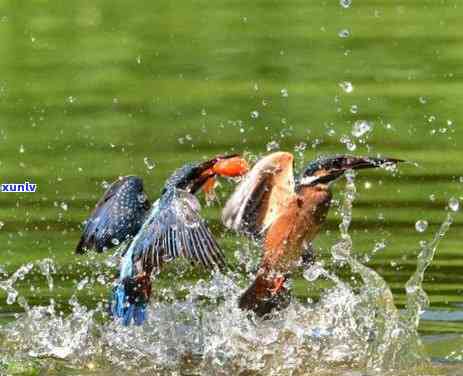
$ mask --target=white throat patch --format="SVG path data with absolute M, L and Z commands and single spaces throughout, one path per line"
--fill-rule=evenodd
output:
M 300 182 L 301 185 L 309 185 L 318 180 L 320 178 L 317 176 L 306 176 L 302 178 Z

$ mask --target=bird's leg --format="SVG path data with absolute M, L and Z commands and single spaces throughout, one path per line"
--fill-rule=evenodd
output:
M 142 272 L 131 278 L 127 278 L 125 282 L 126 289 L 128 297 L 128 301 L 133 304 L 145 304 L 148 302 L 151 295 L 151 283 L 150 276 L 146 272 Z
M 259 316 L 263 316 L 270 313 L 271 311 L 285 308 L 289 303 L 289 297 L 285 288 L 284 284 L 288 277 L 287 275 L 275 275 L 275 273 L 263 268 L 258 272 L 255 280 L 241 296 L 239 300 L 239 307 L 244 310 L 252 310 Z

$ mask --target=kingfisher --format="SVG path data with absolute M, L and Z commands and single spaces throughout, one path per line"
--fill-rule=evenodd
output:
M 110 312 L 114 317 L 122 319 L 123 325 L 141 325 L 146 319 L 146 308 L 151 295 L 151 278 L 154 272 L 159 272 L 163 264 L 178 257 L 184 257 L 207 269 L 223 269 L 225 265 L 224 255 L 207 225 L 200 215 L 201 206 L 195 195 L 201 189 L 209 196 L 213 195 L 217 177 L 240 177 L 248 171 L 247 161 L 238 155 L 216 157 L 205 162 L 189 163 L 176 170 L 166 182 L 159 198 L 151 205 L 144 190 L 142 179 L 136 176 L 121 177 L 109 186 L 86 222 L 82 235 L 76 249 L 76 253 L 83 253 L 92 249 L 100 252 L 121 244 L 126 244 L 122 257 L 119 275 L 114 287 L 110 305 Z
M 344 175 L 346 171 L 378 167 L 396 164 L 402 160 L 390 158 L 362 157 L 347 155 L 321 156 L 307 165 L 300 177 L 295 178 L 293 172 L 294 158 L 291 153 L 281 151 L 270 154 L 260 159 L 238 185 L 223 209 L 222 220 L 226 227 L 257 240 L 263 248 L 263 256 L 254 281 L 241 296 L 238 303 L 241 309 L 254 311 L 259 316 L 264 316 L 287 300 L 285 296 L 287 291 L 284 285 L 292 270 L 300 263 L 301 257 L 307 260 L 314 260 L 313 249 L 311 243 L 317 235 L 326 219 L 332 199 L 331 185 Z

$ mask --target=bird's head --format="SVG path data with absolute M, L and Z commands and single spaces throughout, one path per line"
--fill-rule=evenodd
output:
M 172 185 L 178 188 L 184 189 L 194 194 L 201 188 L 207 195 L 212 195 L 216 184 L 216 179 L 218 176 L 227 177 L 240 177 L 248 172 L 249 167 L 245 159 L 238 155 L 234 154 L 225 156 L 221 155 L 206 161 L 193 164 L 189 164 L 177 170 L 168 182 L 167 186 Z
M 310 186 L 324 185 L 328 186 L 344 175 L 347 170 L 353 170 L 371 168 L 375 168 L 395 164 L 403 161 L 399 159 L 367 157 L 361 157 L 346 155 L 338 155 L 336 156 L 324 156 L 318 158 L 307 165 L 303 173 L 299 182 L 299 187 Z

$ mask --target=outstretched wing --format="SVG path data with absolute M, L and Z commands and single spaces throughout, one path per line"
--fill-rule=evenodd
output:
M 98 203 L 90 216 L 87 220 L 80 240 L 76 248 L 76 253 L 83 253 L 87 250 L 94 249 L 99 252 L 112 247 L 135 235 L 139 230 L 150 207 L 150 203 L 147 199 L 143 189 L 143 182 L 139 177 L 133 176 L 124 176 L 112 183 Z
M 184 257 L 207 268 L 224 267 L 225 263 L 223 254 L 204 220 L 199 216 L 200 204 L 195 196 L 183 190 L 175 189 L 165 194 L 154 206 L 150 214 L 139 233 L 134 239 L 128 251 L 133 264 L 137 265 L 136 269 L 150 273 L 153 268 L 158 268 L 164 263 L 178 257 Z
M 222 218 L 224 225 L 228 228 L 255 238 L 261 236 L 263 233 L 279 215 L 290 200 L 294 196 L 293 155 L 285 152 L 277 152 L 269 155 L 258 161 L 237 187 L 223 209 Z

